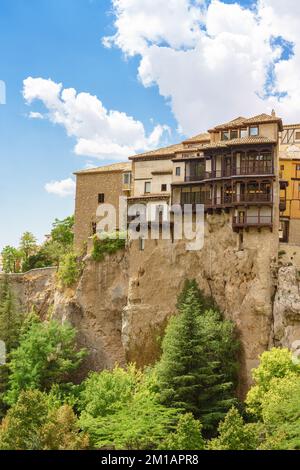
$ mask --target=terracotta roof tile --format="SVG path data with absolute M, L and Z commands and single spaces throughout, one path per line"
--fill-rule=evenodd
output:
M 158 149 L 129 157 L 130 160 L 141 159 L 149 157 L 157 157 L 172 156 L 175 151 L 184 149 L 183 148 L 183 146 L 180 142 L 180 144 L 176 144 Z
M 120 162 L 122 163 L 118 163 L 102 166 L 89 169 L 81 170 L 74 173 L 75 175 L 88 174 L 104 173 L 109 172 L 116 172 L 131 171 L 132 166 L 131 162 Z
M 208 133 L 201 133 L 188 139 L 183 142 L 184 144 L 195 143 L 200 143 L 210 141 L 210 134 Z
M 268 123 L 273 123 L 277 122 L 279 125 L 281 129 L 282 127 L 282 121 L 279 117 L 263 113 L 258 115 L 248 118 L 239 117 L 233 120 L 223 124 L 217 126 L 210 130 L 209 132 L 217 132 L 221 130 L 233 129 L 239 127 L 248 126 L 253 124 Z
M 268 138 L 266 137 L 255 136 L 251 137 L 239 138 L 224 142 L 220 142 L 214 143 L 204 146 L 204 150 L 209 149 L 228 148 L 232 146 L 244 145 L 255 144 L 276 144 L 276 141 Z

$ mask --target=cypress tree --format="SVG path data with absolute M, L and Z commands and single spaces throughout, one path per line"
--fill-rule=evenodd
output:
M 9 285 L 8 277 L 6 276 L 3 283 L 1 287 L 0 304 L 0 339 L 5 343 L 6 347 L 6 352 L 9 353 L 13 349 L 18 346 L 18 340 L 20 332 L 22 315 L 17 309 L 15 300 L 14 295 Z
M 232 375 L 228 373 L 222 364 L 220 355 L 224 353 L 228 343 L 235 354 L 237 345 L 232 335 L 233 327 L 228 327 L 230 322 L 223 322 L 219 313 L 211 310 L 203 310 L 203 298 L 193 280 L 192 286 L 186 288 L 185 292 L 181 294 L 178 304 L 180 314 L 172 318 L 167 328 L 165 337 L 163 341 L 163 353 L 157 368 L 159 385 L 162 403 L 181 409 L 187 412 L 192 412 L 195 418 L 200 420 L 206 433 L 211 433 L 215 431 L 220 420 L 224 418 L 227 412 L 234 403 Z M 222 338 L 220 334 L 222 330 L 228 337 Z M 222 328 L 222 323 L 229 324 L 226 328 Z M 231 357 L 231 362 L 235 363 L 235 357 Z

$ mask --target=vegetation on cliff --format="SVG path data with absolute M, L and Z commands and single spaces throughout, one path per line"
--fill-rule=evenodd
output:
M 105 234 L 99 238 L 96 234 L 93 239 L 93 244 L 92 257 L 94 261 L 99 262 L 103 260 L 106 254 L 113 254 L 120 250 L 124 249 L 126 244 L 126 233 L 122 232 L 115 232 L 111 234 Z
M 121 369 L 118 365 L 111 371 L 93 372 L 80 384 L 74 382 L 74 374 L 87 353 L 76 346 L 76 330 L 67 324 L 62 325 L 52 320 L 43 323 L 33 312 L 26 315 L 22 323 L 9 289 L 9 284 L 5 282 L 0 291 L 0 332 L 9 344 L 8 363 L 1 368 L 1 387 L 0 392 L 2 420 L 0 427 L 0 450 L 15 449 L 33 450 L 38 449 L 145 449 L 196 450 L 206 449 L 221 450 L 300 449 L 300 366 L 288 350 L 272 349 L 261 356 L 260 365 L 253 372 L 254 384 L 248 394 L 244 404 L 238 402 L 234 395 L 236 381 L 238 344 L 233 323 L 224 320 L 211 299 L 204 297 L 194 281 L 188 281 L 178 299 L 178 314 L 172 318 L 166 331 L 161 359 L 151 368 L 140 370 L 133 364 Z
M 31 232 L 26 232 L 21 236 L 19 247 L 6 246 L 1 253 L 2 257 L 3 267 L 4 272 L 9 273 L 13 273 L 26 272 L 32 269 L 55 266 L 58 266 L 62 257 L 73 250 L 74 235 L 73 231 L 74 223 L 74 215 L 61 220 L 55 219 L 51 232 L 46 241 L 39 247 L 35 237 Z

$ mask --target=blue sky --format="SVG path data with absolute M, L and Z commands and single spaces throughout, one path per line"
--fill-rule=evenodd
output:
M 7 90 L 7 104 L 0 107 L 0 149 L 2 176 L 0 183 L 0 218 L 2 222 L 0 236 L 0 248 L 7 244 L 17 244 L 20 236 L 26 230 L 30 230 L 40 239 L 48 232 L 55 217 L 62 218 L 72 213 L 74 209 L 74 198 L 60 198 L 45 191 L 44 186 L 48 181 L 61 179 L 69 176 L 77 169 L 83 168 L 90 159 L 75 155 L 73 151 L 74 140 L 66 135 L 65 130 L 48 122 L 28 119 L 27 115 L 29 111 L 21 93 L 23 80 L 29 76 L 49 78 L 70 87 L 99 96 L 106 107 L 122 110 L 143 122 L 146 128 L 150 125 L 150 119 L 166 122 L 171 126 L 176 125 L 171 112 L 154 88 L 146 89 L 139 83 L 136 74 L 136 60 L 125 61 L 119 50 L 108 50 L 101 44 L 101 36 L 113 33 L 110 13 L 110 1 L 104 0 L 1 0 L 0 11 L 0 49 L 1 53 L 0 72 L 0 79 L 5 81 Z
M 205 68 L 204 64 L 207 44 L 196 47 L 199 37 L 195 31 L 187 35 L 177 27 L 184 19 L 192 30 L 196 20 L 188 11 L 176 9 L 178 4 L 200 4 L 191 0 L 177 0 L 174 16 L 168 10 L 168 4 L 159 0 L 151 0 L 164 7 L 151 9 L 149 0 L 114 0 L 124 5 L 135 2 L 145 16 L 145 33 L 128 7 L 116 13 L 110 0 L 0 0 L 0 80 L 5 81 L 7 90 L 6 105 L 0 105 L 0 148 L 1 166 L 0 197 L 0 249 L 7 244 L 17 245 L 21 234 L 28 230 L 33 232 L 41 242 L 55 218 L 62 218 L 74 212 L 74 196 L 62 197 L 45 191 L 45 185 L 52 181 L 60 181 L 72 177 L 73 172 L 91 163 L 97 165 L 106 163 L 110 159 L 99 160 L 74 150 L 79 138 L 75 133 L 68 137 L 65 125 L 54 124 L 54 117 L 44 114 L 44 119 L 29 119 L 29 112 L 45 113 L 45 100 L 40 98 L 37 91 L 31 104 L 27 104 L 22 93 L 23 81 L 29 77 L 48 79 L 57 84 L 62 83 L 64 89 L 75 88 L 77 93 L 84 92 L 97 96 L 107 111 L 108 121 L 110 109 L 125 113 L 125 130 L 131 127 L 130 115 L 134 118 L 133 134 L 138 142 L 132 147 L 137 151 L 141 145 L 154 145 L 151 134 L 155 126 L 161 125 L 164 138 L 156 140 L 161 144 L 179 141 L 183 136 L 206 130 L 209 125 L 244 114 L 245 108 L 254 113 L 268 111 L 277 103 L 281 113 L 291 109 L 291 119 L 295 121 L 300 105 L 300 97 L 297 86 L 299 57 L 291 53 L 298 38 L 298 26 L 292 27 L 297 11 L 290 17 L 289 0 L 284 4 L 278 0 L 262 0 L 277 12 L 276 5 L 287 9 L 286 16 L 279 12 L 273 27 L 269 25 L 266 39 L 265 11 L 260 11 L 261 20 L 257 29 L 254 11 L 240 9 L 255 6 L 256 2 L 246 0 L 238 2 L 228 0 L 208 2 L 210 14 L 206 24 L 207 38 L 213 39 L 209 45 L 214 61 Z M 286 82 L 283 91 L 276 80 L 284 75 L 283 60 L 290 60 L 290 83 Z M 114 35 L 118 31 L 119 43 L 115 38 L 111 48 L 104 47 L 102 37 Z M 114 25 L 115 18 L 131 19 L 126 27 L 117 29 Z M 280 18 L 289 22 L 289 29 L 283 24 L 281 29 L 289 32 L 281 38 Z M 263 101 L 260 97 L 268 87 L 268 102 Z M 120 136 L 121 151 L 129 147 Z M 224 62 L 218 56 L 221 45 L 224 49 Z M 145 34 L 148 42 L 141 46 L 140 40 Z M 276 47 L 282 47 L 281 54 L 274 53 Z M 89 116 L 85 124 L 93 121 L 93 116 Z M 182 53 L 188 49 L 192 51 L 188 56 Z M 225 95 L 223 88 L 223 82 L 227 83 Z M 158 31 L 151 27 L 158 24 Z M 232 62 L 232 67 L 228 67 L 228 60 Z M 145 134 L 140 145 L 140 136 Z M 178 38 L 180 47 L 175 44 Z

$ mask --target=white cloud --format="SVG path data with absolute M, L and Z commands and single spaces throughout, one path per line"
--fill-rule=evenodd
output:
M 34 119 L 42 119 L 40 120 L 44 119 L 44 117 L 41 113 L 37 112 L 30 112 L 29 114 L 29 118 Z
M 45 189 L 48 193 L 56 195 L 60 197 L 64 197 L 73 196 L 75 195 L 75 191 L 76 185 L 73 179 L 72 178 L 68 178 L 60 181 L 52 181 L 48 183 L 45 185 Z
M 300 98 L 300 30 L 299 26 L 300 12 L 300 3 L 293 0 L 258 0 L 256 8 L 248 9 L 238 4 L 228 4 L 218 0 L 209 2 L 190 0 L 177 0 L 166 2 L 162 0 L 112 0 L 114 11 L 116 32 L 112 37 L 103 39 L 106 45 L 119 47 L 127 55 L 138 55 L 140 59 L 138 74 L 143 86 L 157 85 L 161 95 L 167 99 L 178 122 L 180 128 L 186 134 L 197 132 L 219 122 L 238 116 L 270 111 L 274 107 L 285 120 L 299 120 Z M 294 57 L 282 57 L 283 49 L 279 36 L 294 44 Z
M 128 156 L 144 150 L 148 150 L 158 145 L 164 134 L 170 129 L 166 126 L 157 125 L 149 135 L 147 135 L 143 123 L 120 111 L 106 109 L 98 98 L 87 93 L 77 93 L 74 88 L 64 89 L 62 84 L 58 84 L 49 79 L 28 77 L 24 82 L 23 95 L 28 104 L 40 99 L 47 109 L 47 117 L 51 122 L 64 126 L 68 135 L 76 138 L 75 153 L 104 160 L 126 160 Z

